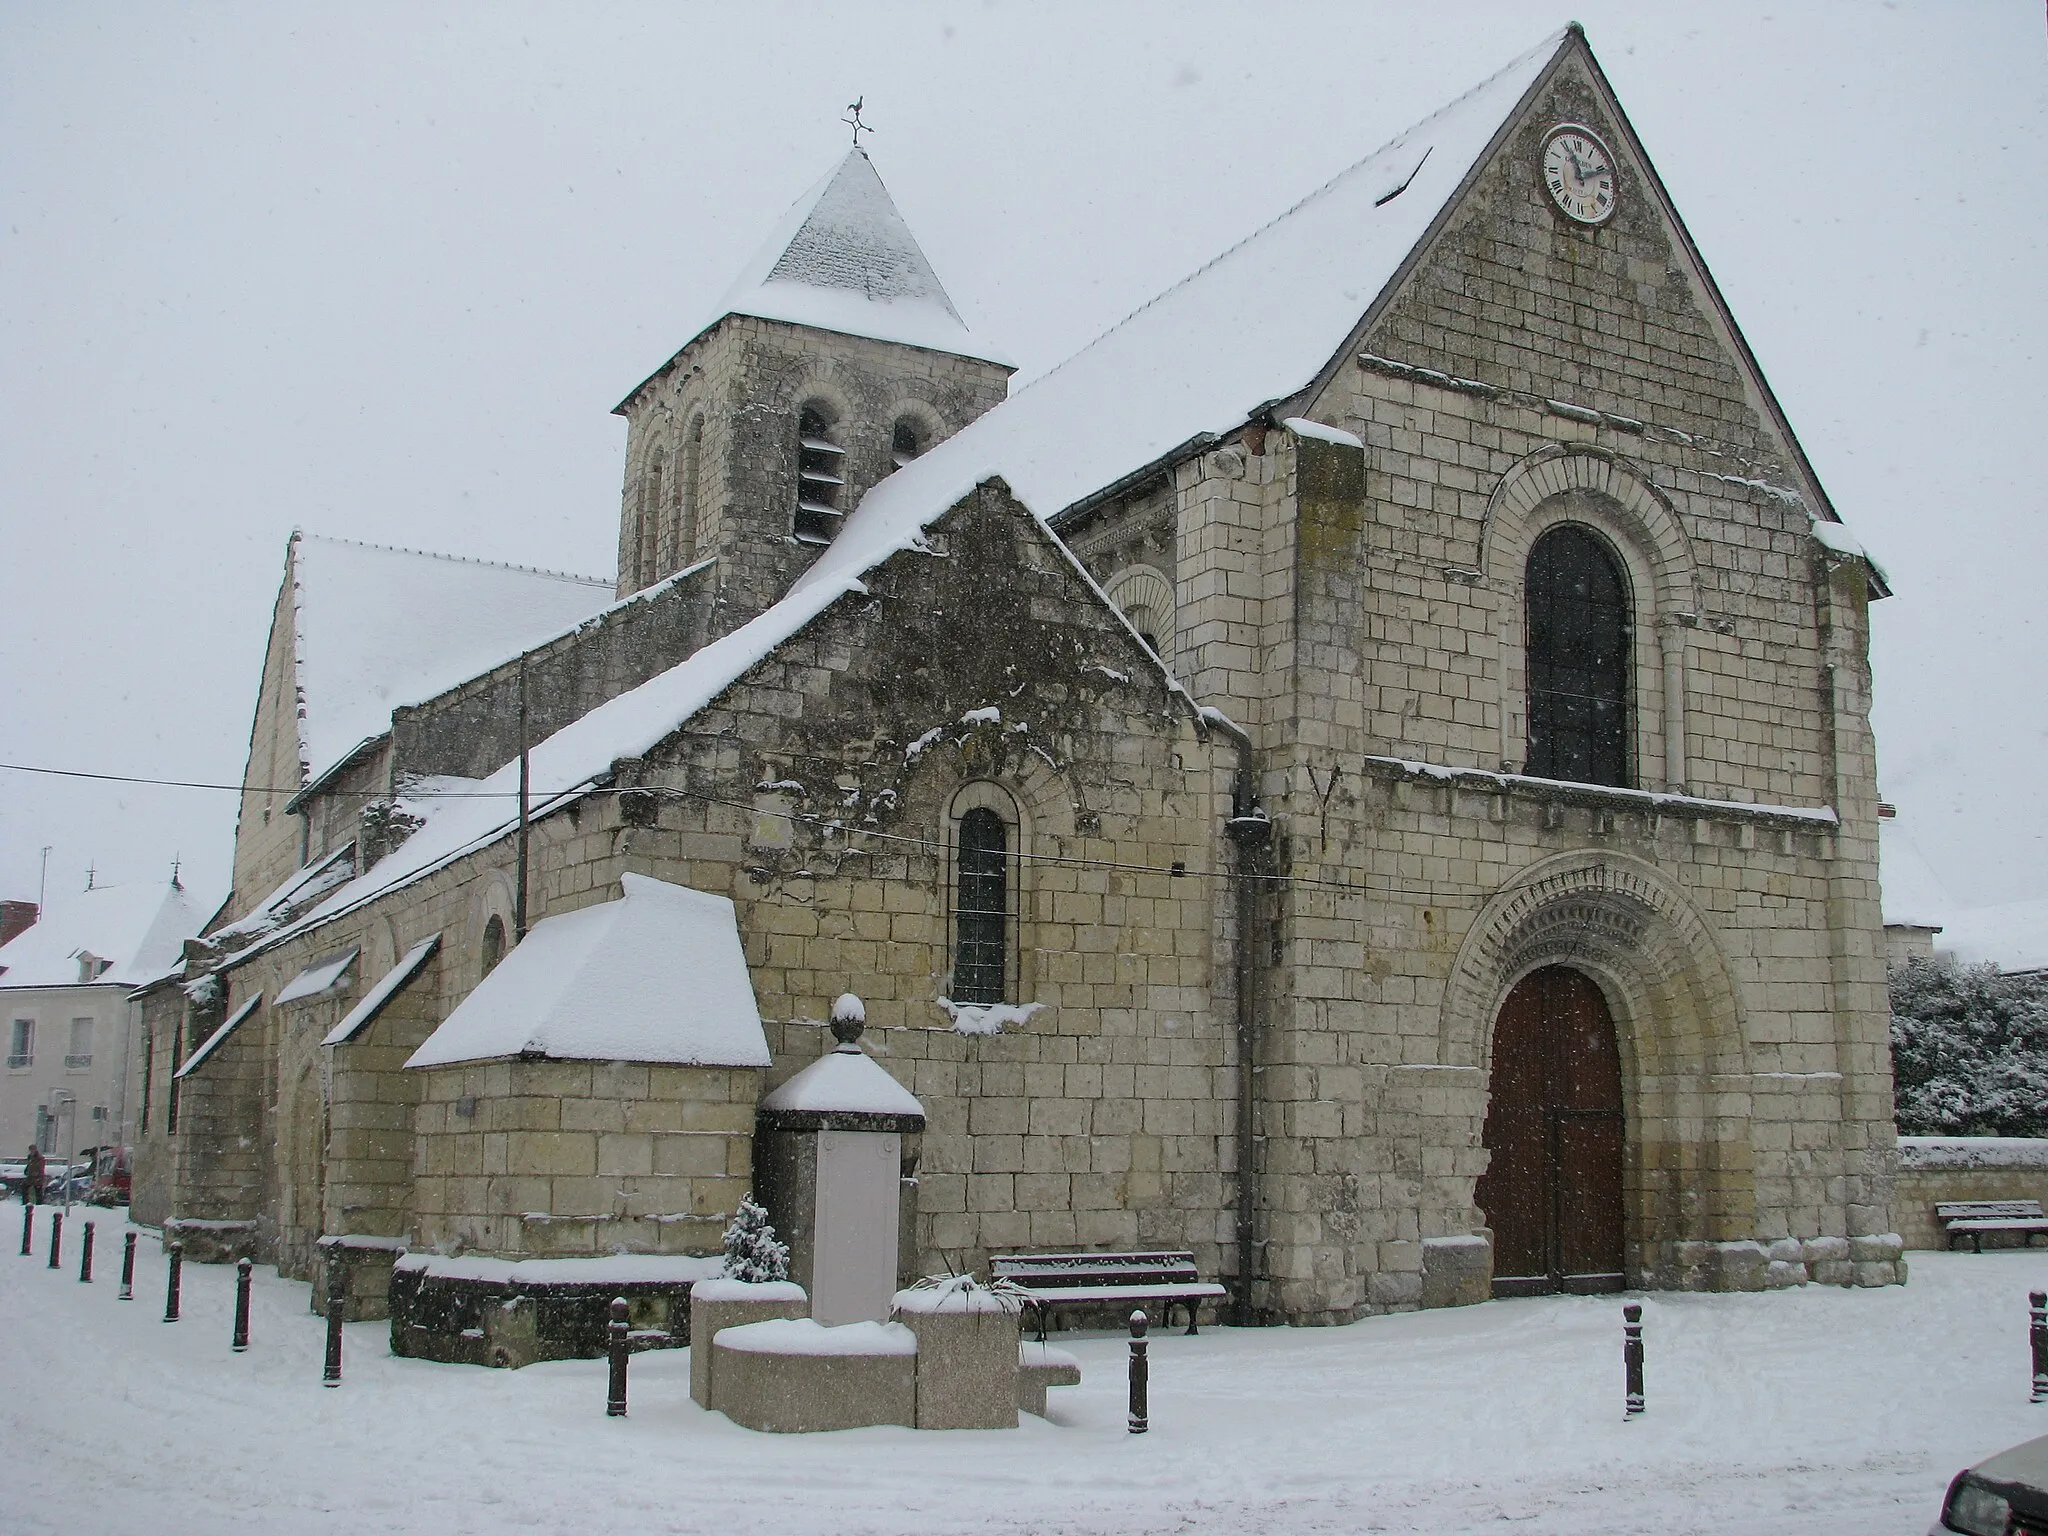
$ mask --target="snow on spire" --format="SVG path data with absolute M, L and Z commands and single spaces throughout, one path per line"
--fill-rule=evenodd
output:
M 964 322 L 863 149 L 855 147 L 796 204 L 742 272 L 715 315 L 745 314 L 1008 364 L 1008 360 L 975 337 Z

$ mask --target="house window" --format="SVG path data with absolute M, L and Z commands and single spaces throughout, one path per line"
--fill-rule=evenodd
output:
M 793 532 L 800 541 L 827 544 L 835 534 L 843 512 L 845 452 L 832 438 L 832 424 L 821 408 L 805 405 L 799 416 L 798 488 Z
M 482 938 L 482 960 L 480 977 L 489 975 L 504 957 L 506 945 L 506 932 L 504 923 L 500 917 L 493 915 L 485 925 Z
M 892 434 L 892 456 L 895 467 L 901 468 L 922 455 L 930 446 L 929 435 L 915 418 L 904 416 L 896 421 Z
M 1628 590 L 1617 560 L 1605 542 L 1584 526 L 1561 523 L 1539 537 L 1529 556 L 1526 578 L 1528 690 L 1528 746 L 1526 771 L 1533 776 L 1583 783 L 1622 786 L 1629 782 L 1628 755 L 1631 621 Z
M 93 1056 L 93 1020 L 88 1017 L 71 1019 L 69 1047 L 64 1063 L 68 1070 L 83 1070 L 91 1067 Z
M 32 1064 L 35 1025 L 32 1019 L 14 1019 L 12 1023 L 9 1048 L 6 1065 L 10 1068 L 26 1068 Z
M 988 1004 L 1004 1001 L 1008 953 L 1009 910 L 1008 829 L 998 812 L 982 805 L 964 812 L 958 827 L 956 933 L 952 1000 L 959 1003 Z

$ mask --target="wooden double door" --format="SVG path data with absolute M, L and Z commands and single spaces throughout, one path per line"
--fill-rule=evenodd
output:
M 1624 1289 L 1623 1170 L 1625 1133 L 1619 1055 L 1613 1022 L 1602 992 L 1584 973 L 1553 965 L 1529 974 L 1510 993 L 1496 1021 L 1484 1142 L 1492 1157 L 1477 1185 L 1475 1199 L 1494 1234 L 1494 1295 L 1503 1296 Z

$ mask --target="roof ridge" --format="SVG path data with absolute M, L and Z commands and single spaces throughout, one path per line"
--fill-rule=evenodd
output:
M 302 542 L 310 541 L 406 555 L 452 563 L 540 575 L 553 579 L 572 581 L 587 585 L 609 588 L 616 584 L 613 579 L 535 566 L 420 549 L 295 530 L 296 537 Z
M 1345 180 L 1525 63 L 1532 56 L 1558 47 L 1570 36 L 1581 35 L 1575 22 L 1552 33 L 1429 114 L 1407 125 L 1383 144 L 1343 168 L 1172 284 L 1152 295 L 1064 359 L 1017 391 L 1021 396 L 1121 331 L 1127 325 L 1328 193 Z

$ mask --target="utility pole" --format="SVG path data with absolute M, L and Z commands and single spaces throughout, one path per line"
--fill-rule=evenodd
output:
M 527 930 L 529 867 L 529 816 L 530 760 L 528 734 L 528 678 L 526 653 L 519 657 L 519 695 L 518 718 L 519 752 L 519 796 L 516 847 L 516 878 L 514 904 L 514 945 L 524 940 Z

